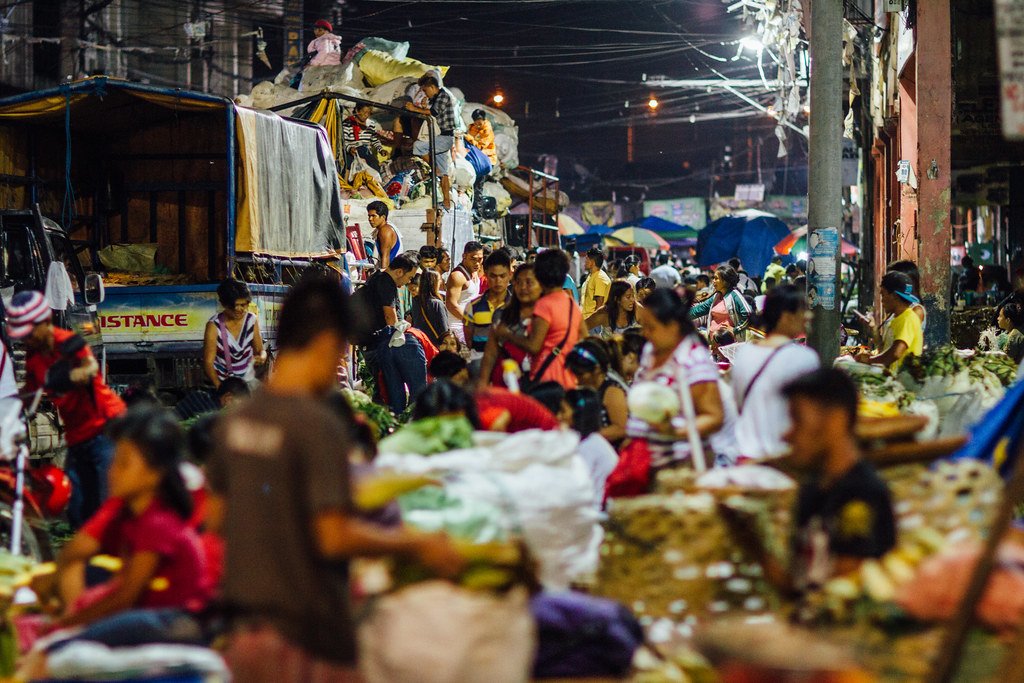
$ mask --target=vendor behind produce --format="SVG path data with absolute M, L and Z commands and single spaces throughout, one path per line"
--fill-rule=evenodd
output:
M 893 372 L 897 372 L 907 352 L 919 356 L 923 353 L 923 333 L 921 319 L 913 310 L 914 305 L 919 304 L 920 300 L 913 294 L 913 285 L 909 276 L 900 272 L 889 272 L 880 281 L 880 298 L 885 314 L 891 316 L 882 327 L 880 352 L 873 354 L 867 351 L 858 352 L 854 357 L 859 362 L 886 366 Z
M 856 388 L 842 371 L 829 368 L 808 373 L 785 386 L 783 393 L 789 403 L 792 426 L 783 438 L 792 446 L 792 464 L 810 472 L 810 478 L 801 486 L 795 513 L 796 532 L 793 539 L 793 555 L 788 570 L 770 555 L 751 525 L 728 508 L 723 508 L 723 514 L 738 539 L 764 567 L 766 577 L 783 591 L 796 592 L 823 585 L 830 578 L 856 571 L 864 559 L 881 557 L 895 545 L 895 521 L 890 495 L 886 485 L 869 463 L 861 459 L 854 431 L 858 399 Z

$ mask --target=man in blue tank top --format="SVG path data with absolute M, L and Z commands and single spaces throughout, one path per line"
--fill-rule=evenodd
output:
M 374 239 L 379 257 L 381 270 L 387 270 L 392 260 L 403 251 L 401 238 L 395 227 L 388 222 L 389 209 L 386 203 L 378 200 L 370 203 L 367 207 L 367 214 L 369 222 L 374 231 Z

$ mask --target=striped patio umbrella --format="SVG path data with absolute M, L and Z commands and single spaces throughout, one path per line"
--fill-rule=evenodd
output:
M 620 240 L 624 243 L 629 245 L 651 249 L 656 249 L 664 251 L 668 251 L 670 247 L 669 243 L 664 239 L 652 231 L 641 228 L 633 227 L 618 229 L 610 235 Z

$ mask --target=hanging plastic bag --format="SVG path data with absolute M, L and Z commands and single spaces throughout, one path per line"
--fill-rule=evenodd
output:
M 651 454 L 649 446 L 646 441 L 639 439 L 634 439 L 625 446 L 620 453 L 619 463 L 608 477 L 605 488 L 605 501 L 609 498 L 635 496 L 645 494 L 649 488 L 651 477 Z
M 397 681 L 415 681 L 419 683 L 526 683 L 530 678 L 536 644 L 536 635 L 525 589 L 516 588 L 503 595 L 466 590 L 444 581 L 430 581 L 411 586 L 379 600 L 370 615 L 359 628 L 360 671 L 367 683 L 393 683 Z

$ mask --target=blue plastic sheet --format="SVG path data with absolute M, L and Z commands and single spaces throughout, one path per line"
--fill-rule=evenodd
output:
M 720 264 L 734 257 L 739 258 L 744 269 L 753 276 L 763 274 L 774 254 L 774 246 L 790 233 L 788 226 L 777 217 L 759 212 L 744 212 L 717 219 L 698 232 L 698 266 L 705 267 Z

